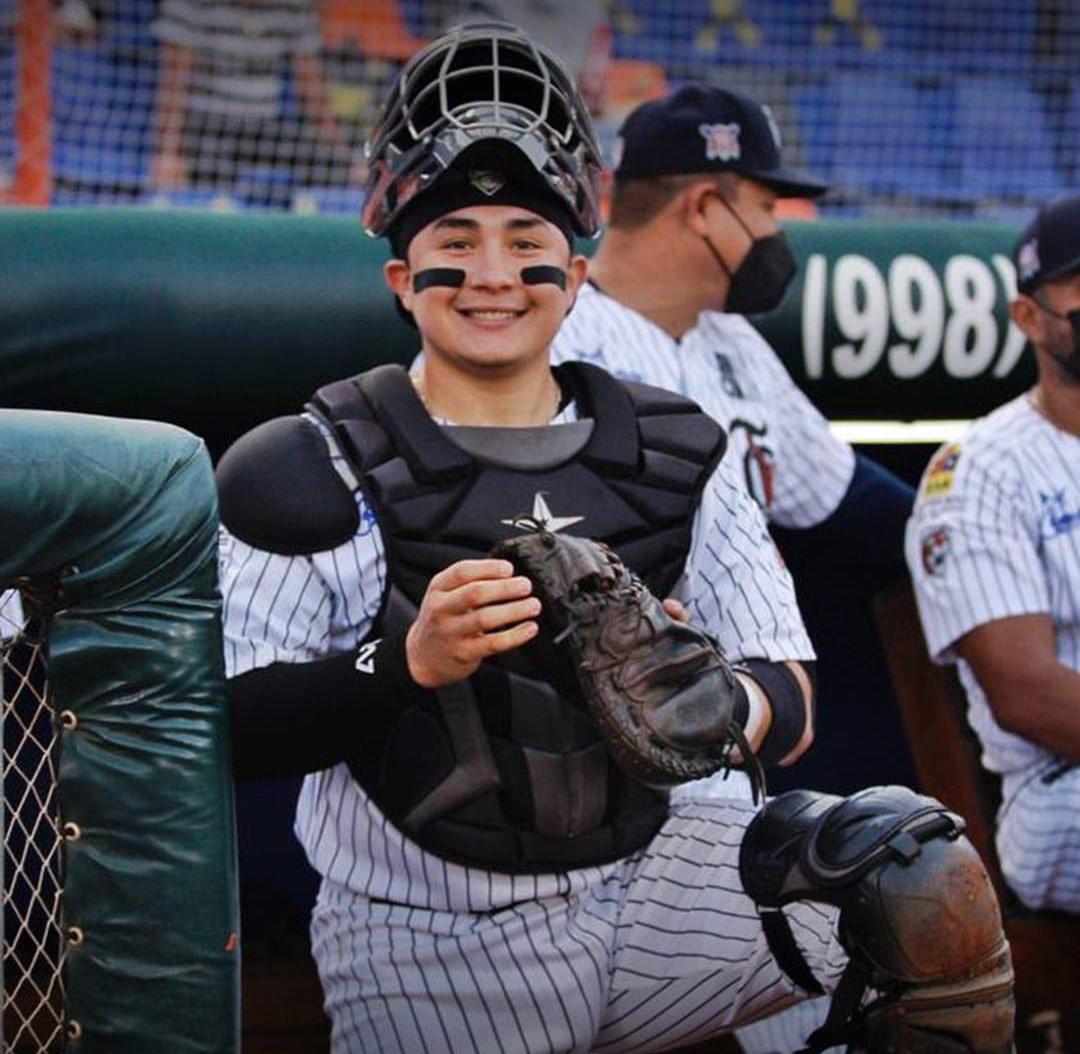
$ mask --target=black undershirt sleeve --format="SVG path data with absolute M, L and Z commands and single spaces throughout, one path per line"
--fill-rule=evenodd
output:
M 332 766 L 347 758 L 364 737 L 381 736 L 407 706 L 432 700 L 435 694 L 415 683 L 408 672 L 404 630 L 341 655 L 306 663 L 277 663 L 242 674 L 229 680 L 234 772 L 239 781 L 304 774 Z

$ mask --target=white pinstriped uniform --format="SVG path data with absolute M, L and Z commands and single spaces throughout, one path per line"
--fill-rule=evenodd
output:
M 730 445 L 724 461 L 733 465 L 741 481 L 771 522 L 783 527 L 810 528 L 828 517 L 837 508 L 851 481 L 855 464 L 853 449 L 831 432 L 827 421 L 792 380 L 773 349 L 742 315 L 702 311 L 696 325 L 676 340 L 636 310 L 605 294 L 596 284 L 586 283 L 552 345 L 552 362 L 584 359 L 626 380 L 641 381 L 681 393 L 694 400 L 726 429 Z M 777 1054 L 796 1049 L 825 1019 L 829 1002 L 823 999 L 805 1003 L 783 1015 L 739 1032 L 739 1041 L 746 1054 Z
M 741 890 L 736 864 L 742 833 L 754 813 L 740 773 L 729 777 L 727 790 L 689 785 L 674 799 L 669 819 L 649 848 L 613 864 L 539 875 L 509 875 L 453 864 L 420 849 L 390 824 L 349 774 L 345 765 L 307 776 L 298 803 L 296 833 L 323 880 L 312 923 L 313 947 L 333 1024 L 335 1054 L 363 1051 L 448 1052 L 635 1051 L 682 1043 L 768 1013 L 801 998 L 769 954 L 754 906 Z M 254 549 L 223 531 L 221 557 L 227 665 L 230 676 L 276 661 L 302 662 L 353 649 L 368 633 L 386 585 L 386 565 L 378 524 L 360 496 L 361 526 L 354 537 L 334 550 L 305 557 L 281 557 Z M 695 523 L 692 549 L 677 593 L 732 657 L 807 658 L 813 654 L 798 614 L 790 579 L 776 557 L 759 512 L 724 462 L 707 485 Z M 829 983 L 835 982 L 846 958 L 835 937 L 835 911 L 810 904 L 789 908 L 797 938 L 814 969 Z M 553 516 L 574 514 L 567 501 L 548 493 Z M 572 406 L 552 423 L 573 418 Z M 496 519 L 514 511 L 492 509 Z
M 749 492 L 765 511 L 768 519 L 782 527 L 805 528 L 821 522 L 835 510 L 851 481 L 855 465 L 853 449 L 831 433 L 828 423 L 792 380 L 774 351 L 746 319 L 738 315 L 707 311 L 700 314 L 698 323 L 677 341 L 643 315 L 586 283 L 552 344 L 552 361 L 581 360 L 591 362 L 626 380 L 638 381 L 678 392 L 694 400 L 727 430 L 730 445 L 724 459 L 737 466 Z
M 979 738 L 984 766 L 1002 776 L 1002 805 L 998 818 L 997 845 L 1004 875 L 1027 905 L 1080 911 L 1080 768 L 1064 769 L 1062 760 L 1035 744 L 1001 728 L 994 719 L 985 694 L 968 665 L 955 654 L 953 644 L 971 630 L 989 621 L 1033 613 L 1049 613 L 1055 630 L 1057 659 L 1065 666 L 1080 671 L 1080 437 L 1063 432 L 1043 417 L 1023 394 L 974 424 L 960 443 L 943 447 L 927 468 L 907 531 L 906 554 L 915 583 L 920 615 L 930 652 L 938 662 L 955 662 L 969 701 L 969 719 Z

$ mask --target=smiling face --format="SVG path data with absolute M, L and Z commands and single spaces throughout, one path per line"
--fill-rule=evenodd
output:
M 384 268 L 388 284 L 414 318 L 421 335 L 424 355 L 470 373 L 500 374 L 539 364 L 546 369 L 548 348 L 586 275 L 585 258 L 573 254 L 563 233 L 553 223 L 520 206 L 470 206 L 449 212 L 420 230 L 408 245 L 407 260 L 390 260 Z M 418 293 L 413 290 L 413 275 L 435 267 L 463 270 L 465 279 L 459 287 L 432 285 Z M 531 285 L 522 280 L 522 269 L 541 265 L 554 266 L 567 272 L 566 290 L 549 281 Z

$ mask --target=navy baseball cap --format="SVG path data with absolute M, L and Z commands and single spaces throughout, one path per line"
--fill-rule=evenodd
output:
M 826 192 L 828 186 L 807 172 L 782 164 L 780 132 L 769 108 L 740 93 L 706 84 L 686 84 L 663 99 L 646 102 L 630 113 L 619 130 L 615 156 L 614 173 L 616 180 L 732 171 L 766 185 L 782 197 L 813 197 Z
M 1020 236 L 1013 251 L 1013 259 L 1016 269 L 1018 292 L 1028 295 L 1046 282 L 1080 270 L 1080 193 L 1073 193 L 1056 199 L 1042 206 Z

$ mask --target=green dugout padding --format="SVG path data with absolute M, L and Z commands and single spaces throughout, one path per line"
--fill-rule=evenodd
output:
M 83 1032 L 73 1050 L 93 1054 L 230 1054 L 239 1050 L 239 960 L 233 815 L 216 559 L 216 494 L 207 450 L 197 437 L 167 424 L 49 412 L 0 410 L 0 588 L 26 579 L 47 597 L 49 674 L 56 710 L 75 715 L 60 726 L 59 792 L 63 820 L 79 828 L 64 844 L 64 923 L 82 930 L 83 940 L 67 951 L 66 984 L 69 1016 Z
M 416 334 L 397 318 L 381 275 L 385 246 L 366 237 L 352 218 L 100 210 L 0 211 L 0 405 L 138 416 L 171 421 L 205 437 L 213 455 L 257 421 L 295 409 L 320 383 L 387 361 L 409 362 L 416 349 Z M 991 224 L 823 221 L 788 226 L 800 263 L 800 276 L 780 311 L 760 324 L 798 382 L 829 418 L 915 419 L 968 417 L 986 412 L 1032 383 L 1033 367 L 1017 332 L 1007 325 L 1006 305 L 1014 283 L 1008 255 L 1016 230 Z

